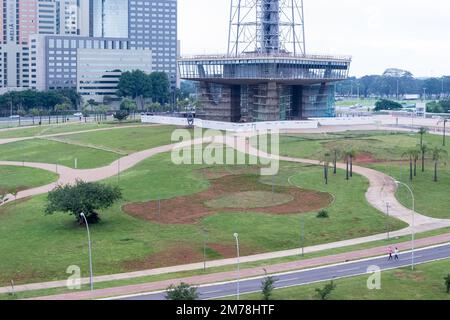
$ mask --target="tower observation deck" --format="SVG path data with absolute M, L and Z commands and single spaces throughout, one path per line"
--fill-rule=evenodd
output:
M 178 63 L 181 78 L 198 82 L 198 95 L 200 107 L 197 111 L 197 117 L 207 120 L 238 122 L 271 121 L 304 119 L 312 117 L 334 117 L 334 82 L 344 80 L 348 77 L 351 57 L 347 56 L 306 55 L 303 7 L 303 0 L 231 0 L 230 17 L 227 55 L 206 55 L 181 58 Z

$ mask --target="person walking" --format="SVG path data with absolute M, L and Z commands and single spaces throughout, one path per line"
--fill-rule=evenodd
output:
M 389 246 L 388 249 L 388 261 L 391 261 L 393 259 L 393 255 L 391 254 L 393 254 L 393 250 L 391 246 Z
M 394 258 L 395 260 L 399 260 L 399 251 L 397 247 L 395 247 L 394 254 Z

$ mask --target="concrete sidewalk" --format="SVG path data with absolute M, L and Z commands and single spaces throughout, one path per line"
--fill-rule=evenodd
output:
M 164 290 L 172 284 L 176 285 L 182 282 L 194 285 L 201 285 L 233 280 L 237 278 L 237 271 L 231 271 L 206 275 L 194 276 L 170 280 L 167 280 L 141 284 L 101 289 L 92 291 L 86 291 L 55 295 L 36 298 L 34 300 L 74 300 L 95 299 L 148 292 Z M 273 274 L 309 268 L 331 264 L 345 262 L 387 254 L 387 246 L 381 246 L 374 248 L 361 250 L 345 253 L 297 261 L 247 269 L 241 269 L 239 275 L 241 279 L 262 276 L 266 273 Z M 450 242 L 450 233 L 442 235 L 416 240 L 416 248 L 425 247 Z M 395 245 L 401 251 L 411 250 L 411 241 L 400 243 Z

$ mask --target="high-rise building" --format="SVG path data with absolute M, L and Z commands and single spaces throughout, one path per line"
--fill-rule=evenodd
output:
M 13 89 L 26 88 L 30 87 L 30 69 L 34 69 L 37 62 L 30 60 L 30 55 L 29 40 L 32 35 L 41 34 L 53 35 L 57 34 L 64 35 L 75 35 L 80 33 L 79 24 L 78 0 L 0 0 L 1 8 L 0 19 L 1 17 L 0 31 L 2 35 L 0 46 L 0 88 Z
M 90 26 L 89 35 L 97 37 L 125 37 L 129 38 L 131 47 L 137 48 L 150 49 L 152 52 L 152 69 L 155 71 L 161 71 L 167 73 L 173 86 L 177 86 L 177 50 L 178 46 L 177 31 L 177 0 L 89 0 L 89 14 Z
M 127 0 L 90 0 L 90 11 L 89 15 L 90 19 L 90 36 L 95 37 L 116 37 L 127 38 L 129 25 L 128 22 L 128 12 L 129 4 Z
M 177 31 L 177 0 L 129 0 L 129 33 L 130 43 L 132 47 L 143 48 L 148 48 L 152 50 L 153 57 L 153 70 L 167 73 L 172 86 L 175 87 L 177 83 L 177 50 L 178 46 Z
M 151 50 L 145 49 L 131 48 L 128 38 L 109 38 L 73 36 L 45 35 L 32 35 L 30 39 L 30 52 L 31 60 L 36 62 L 31 69 L 31 89 L 46 90 L 70 88 L 76 88 L 81 95 L 84 101 L 92 99 L 100 103 L 117 101 L 116 93 L 119 80 L 122 72 L 135 70 L 139 69 L 147 73 L 151 73 Z

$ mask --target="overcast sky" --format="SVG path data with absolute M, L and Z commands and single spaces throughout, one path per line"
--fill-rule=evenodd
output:
M 381 74 L 387 68 L 394 67 L 409 70 L 416 76 L 433 76 L 450 75 L 450 0 L 304 0 L 307 53 L 340 54 L 353 56 L 351 75 L 360 76 L 368 74 Z M 230 0 L 179 0 L 179 35 L 182 55 L 190 54 L 225 53 L 227 48 L 228 25 Z

